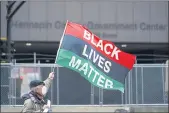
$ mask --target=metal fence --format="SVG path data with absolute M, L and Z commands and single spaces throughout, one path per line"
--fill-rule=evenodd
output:
M 97 105 L 118 104 L 163 104 L 167 103 L 166 98 L 165 91 L 166 93 L 165 85 L 168 67 L 168 65 L 164 64 L 135 64 L 134 68 L 129 72 L 125 80 L 125 92 L 124 94 L 119 91 L 111 91 L 98 88 L 92 85 L 77 73 L 69 69 L 52 64 L 1 64 L 1 105 L 22 105 L 23 101 L 21 98 L 22 94 L 26 93 L 29 89 L 28 84 L 31 80 L 36 79 L 40 79 L 45 80 L 48 76 L 48 75 L 52 70 L 55 66 L 55 78 L 53 82 L 47 95 L 47 98 L 51 99 L 53 105 Z

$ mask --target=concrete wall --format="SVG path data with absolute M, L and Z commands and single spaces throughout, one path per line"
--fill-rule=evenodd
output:
M 6 25 L 7 27 L 6 22 L 6 3 L 8 2 L 2 1 L 0 2 L 1 16 L 0 17 L 1 21 L 0 22 L 1 22 L 0 26 L 1 24 L 1 28 L 0 31 L 1 29 L 0 33 L 1 31 L 0 35 L 2 35 L 0 37 L 6 37 Z
M 58 0 L 56 1 L 41 1 L 43 2 L 35 1 L 27 1 L 15 15 L 12 22 L 12 40 L 19 41 L 60 41 L 63 31 L 66 20 L 86 25 L 90 30 L 102 38 L 108 40 L 115 42 L 145 42 L 160 43 L 158 42 L 164 43 L 168 42 L 168 5 L 167 1 L 156 1 L 148 2 L 132 1 L 134 2 L 128 1 L 120 1 L 120 2 L 104 0 L 70 0 L 72 1 L 66 0 Z M 1 10 L 3 14 L 2 20 L 5 25 L 5 11 L 4 11 L 7 7 L 3 6 L 3 10 Z M 3 1 L 3 5 L 5 6 L 5 1 Z M 2 31 L 5 32 L 5 30 Z

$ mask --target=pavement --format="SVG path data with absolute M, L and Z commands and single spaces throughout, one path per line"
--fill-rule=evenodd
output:
M 77 105 L 72 106 L 66 105 L 61 105 L 57 106 L 52 106 L 52 112 L 112 112 L 123 111 L 130 112 L 128 111 L 137 112 L 168 112 L 168 105 L 162 105 L 164 106 L 159 105 L 158 107 L 158 105 L 154 106 L 142 106 L 136 105 L 132 106 L 128 105 L 103 105 L 105 106 L 93 105 L 95 106 L 90 105 L 86 106 L 88 105 L 79 105 L 75 106 Z M 1 112 L 20 112 L 22 108 L 22 106 L 1 106 Z

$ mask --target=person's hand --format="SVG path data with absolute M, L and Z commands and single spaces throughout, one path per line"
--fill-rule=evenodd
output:
M 43 109 L 49 109 L 51 107 L 47 105 L 45 105 L 44 104 Z
M 49 73 L 49 77 L 52 81 L 54 77 L 54 72 L 50 72 L 52 73 Z

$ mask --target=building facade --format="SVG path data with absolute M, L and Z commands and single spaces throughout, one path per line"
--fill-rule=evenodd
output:
M 134 1 L 124 1 L 90 0 L 92 1 L 84 0 L 70 0 L 72 1 L 64 0 L 58 0 L 56 1 L 45 1 L 41 2 L 37 1 L 27 1 L 16 13 L 12 19 L 11 26 L 11 36 L 12 40 L 16 42 L 16 52 L 23 53 L 34 53 L 32 52 L 51 54 L 56 54 L 58 46 L 58 42 L 60 41 L 65 26 L 65 22 L 68 20 L 74 22 L 85 25 L 87 27 L 94 33 L 103 39 L 112 41 L 117 44 L 117 46 L 128 52 L 136 54 L 150 54 L 167 55 L 168 53 L 166 48 L 168 47 L 168 1 L 146 1 L 142 2 Z M 1 37 L 6 37 L 6 2 L 4 0 L 1 4 L 1 28 Z M 31 42 L 33 46 L 29 47 L 25 47 L 25 43 Z M 12 7 L 15 8 L 16 6 Z M 54 51 L 47 51 L 52 50 Z M 153 59 L 153 57 L 150 58 Z
M 161 63 L 165 63 L 168 56 L 168 18 L 169 10 L 167 1 L 153 1 L 149 2 L 145 1 L 119 1 L 97 0 L 59 0 L 55 1 L 26 1 L 13 17 L 11 24 L 11 38 L 15 43 L 16 54 L 15 59 L 19 62 L 29 63 L 38 61 L 43 62 L 42 58 L 50 60 L 49 62 L 54 63 L 55 55 L 56 55 L 60 39 L 62 35 L 67 20 L 87 26 L 90 30 L 103 39 L 112 41 L 122 50 L 138 55 L 137 58 L 143 59 L 143 63 L 146 63 L 147 59 L 152 61 L 148 63 L 159 63 L 155 55 L 161 56 L 159 58 L 163 59 Z M 68 69 L 59 66 L 55 71 L 57 74 L 48 95 L 54 105 L 82 105 L 95 104 L 99 105 L 106 104 L 165 104 L 165 94 L 168 90 L 168 67 L 162 64 L 160 65 L 136 65 L 126 79 L 126 90 L 125 94 L 115 91 L 108 91 L 97 88 L 93 86 L 76 73 Z M 2 66 L 1 78 L 3 78 L 1 82 L 1 104 L 6 105 L 21 105 L 23 102 L 20 97 L 25 90 L 26 83 L 24 81 L 28 82 L 28 78 L 32 80 L 32 75 L 40 75 L 42 79 L 46 78 L 49 72 L 53 69 L 53 65 L 41 65 L 17 64 L 15 65 L 4 65 Z M 1 37 L 7 37 L 6 31 L 7 27 L 6 18 L 6 1 L 1 1 L 0 9 L 1 7 Z M 39 58 L 36 58 L 36 54 L 44 54 L 51 55 L 51 59 L 48 58 L 43 55 Z M 13 8 L 15 8 L 19 2 L 16 2 Z M 30 71 L 25 71 L 28 69 L 33 69 Z M 13 70 L 11 74 L 9 70 Z M 32 55 L 36 52 L 35 56 Z M 23 76 L 28 75 L 24 78 Z

